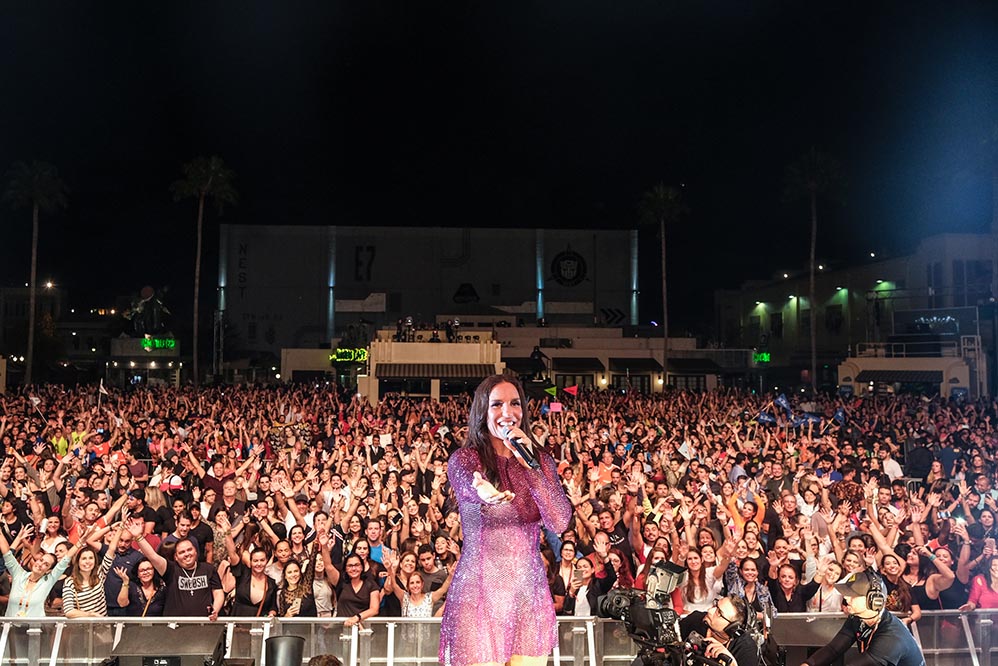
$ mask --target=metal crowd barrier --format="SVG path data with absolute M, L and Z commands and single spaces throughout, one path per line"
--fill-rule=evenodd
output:
M 265 641 L 272 636 L 293 635 L 305 638 L 304 661 L 315 655 L 333 653 L 347 666 L 422 666 L 438 663 L 440 619 L 374 618 L 364 622 L 364 627 L 345 628 L 340 618 L 302 618 L 279 620 L 250 618 L 225 618 L 213 624 L 226 635 L 226 658 L 252 660 L 256 666 L 266 666 Z M 0 660 L 5 664 L 29 664 L 33 666 L 98 665 L 108 659 L 125 633 L 139 631 L 148 656 L 177 655 L 177 646 L 185 644 L 185 627 L 211 625 L 207 620 L 188 618 L 92 618 L 71 620 L 63 618 L 9 619 L 0 622 Z M 969 614 L 950 611 L 927 611 L 911 628 L 925 655 L 927 666 L 991 666 L 996 647 L 992 642 L 993 617 L 998 611 L 979 610 Z M 548 663 L 552 666 L 627 666 L 634 660 L 638 650 L 621 623 L 592 617 L 558 618 L 559 643 Z M 830 613 L 783 614 L 773 622 L 774 638 L 788 650 L 788 664 L 800 664 L 811 650 L 826 643 L 840 628 L 845 616 Z M 472 631 L 489 631 L 488 627 L 468 627 Z

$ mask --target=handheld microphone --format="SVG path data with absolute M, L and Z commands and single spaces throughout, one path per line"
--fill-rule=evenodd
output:
M 522 441 L 519 437 L 514 436 L 508 426 L 503 426 L 500 431 L 501 436 L 510 443 L 528 467 L 535 470 L 540 468 L 539 462 L 531 451 Z

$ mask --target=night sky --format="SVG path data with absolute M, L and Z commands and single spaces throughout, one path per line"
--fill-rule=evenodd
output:
M 656 183 L 683 184 L 691 212 L 686 222 L 669 231 L 672 333 L 708 329 L 712 290 L 806 266 L 809 223 L 807 206 L 782 201 L 784 168 L 813 145 L 839 160 L 846 186 L 838 202 L 821 208 L 818 258 L 834 267 L 876 250 L 881 255 L 903 252 L 932 232 L 986 230 L 991 218 L 991 172 L 981 144 L 998 120 L 998 2 L 898 3 L 667 2 L 663 0 L 502 2 L 261 2 L 31 2 L 0 4 L 0 169 L 17 160 L 43 159 L 57 165 L 71 192 L 67 211 L 43 219 L 39 276 L 69 287 L 73 305 L 88 307 L 109 303 L 148 284 L 171 287 L 174 310 L 189 310 L 194 248 L 194 204 L 173 204 L 168 188 L 183 162 L 198 154 L 219 154 L 237 174 L 241 201 L 220 219 L 230 223 L 597 228 L 633 227 L 641 193 Z M 0 208 L 0 277 L 7 286 L 27 280 L 31 217 Z M 655 319 L 660 311 L 656 238 L 647 232 L 642 257 L 642 320 Z M 207 231 L 206 281 L 216 272 L 217 216 Z

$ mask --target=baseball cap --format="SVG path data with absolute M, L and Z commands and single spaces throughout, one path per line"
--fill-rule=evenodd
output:
M 844 597 L 851 597 L 866 596 L 871 588 L 876 587 L 883 587 L 883 582 L 879 577 L 864 570 L 847 575 L 835 585 L 835 589 Z
M 170 492 L 179 490 L 183 488 L 183 483 L 182 478 L 176 475 L 171 475 L 165 479 L 160 486 L 160 490 L 164 492 Z
M 309 503 L 309 499 L 306 495 L 302 494 L 298 494 L 293 500 L 297 503 Z

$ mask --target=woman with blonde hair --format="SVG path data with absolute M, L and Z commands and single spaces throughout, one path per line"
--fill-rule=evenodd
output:
M 145 495 L 145 505 L 155 511 L 156 515 L 156 519 L 154 529 L 154 533 L 159 534 L 166 531 L 165 526 L 170 523 L 173 519 L 164 494 L 158 487 L 152 486 L 148 486 L 144 489 Z

